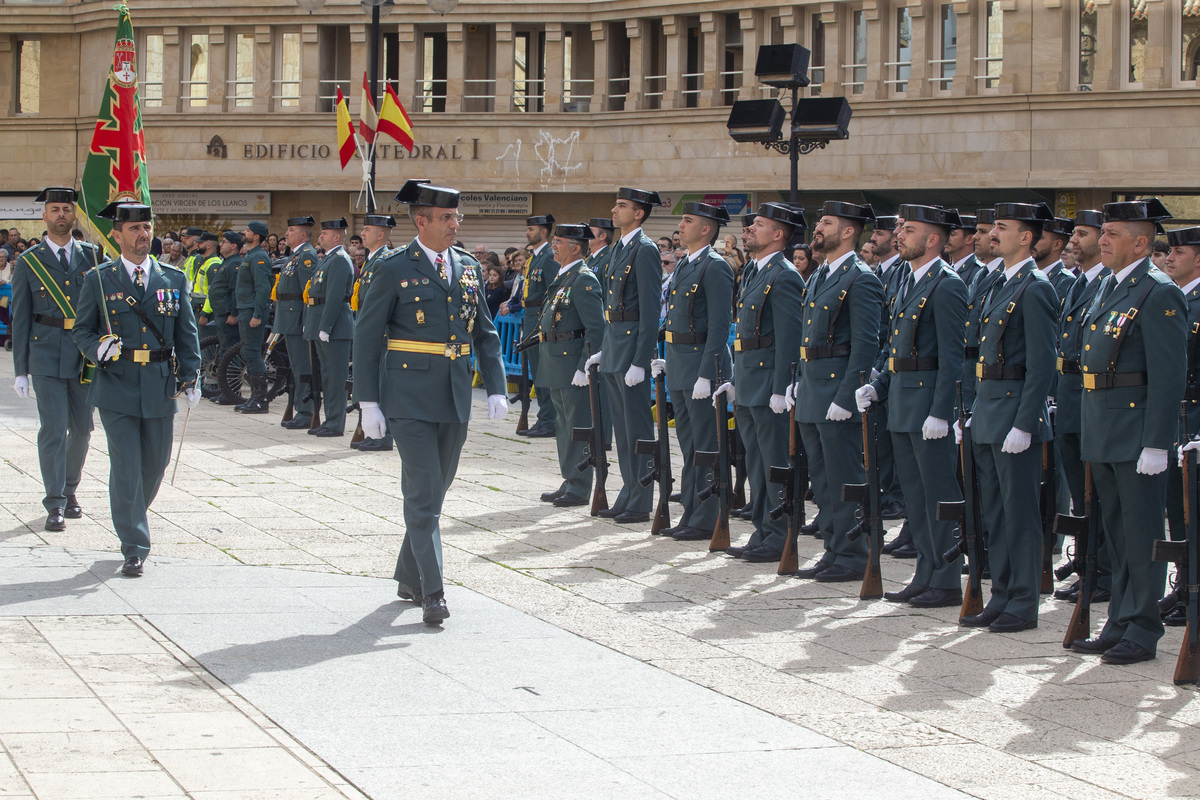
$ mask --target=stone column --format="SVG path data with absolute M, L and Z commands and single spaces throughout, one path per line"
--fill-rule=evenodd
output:
M 1071 16 L 1078 11 L 1073 3 L 1065 3 L 1061 0 L 1044 0 L 1042 4 L 1035 4 L 1031 16 L 1031 44 L 1034 69 L 1031 78 L 1031 89 L 1034 93 L 1069 91 L 1073 88 L 1070 84 L 1075 62 L 1078 58 L 1077 41 L 1072 40 L 1074 29 Z
M 208 107 L 217 110 L 225 110 L 225 100 L 227 93 L 227 83 L 228 49 L 226 45 L 226 29 L 221 26 L 213 26 L 208 29 L 209 40 L 208 89 Z
M 843 28 L 841 21 L 844 11 L 839 12 L 840 7 L 830 3 L 825 3 L 819 8 L 824 30 L 824 73 L 820 92 L 820 96 L 844 96 L 848 94 L 842 84 L 845 79 L 843 75 L 845 71 L 841 68 L 844 50 L 841 43 Z
M 1027 93 L 1031 91 L 1031 77 L 1029 69 L 1033 55 L 1032 48 L 1032 3 L 1028 0 L 1012 0 L 1001 4 L 1001 10 L 1003 45 L 1003 57 L 1001 73 L 998 82 L 999 93 L 1010 95 Z
M 446 92 L 447 96 L 445 109 L 447 113 L 461 112 L 465 56 L 463 45 L 463 23 L 447 23 L 446 29 L 447 41 L 447 85 Z
M 895 19 L 887 15 L 894 9 L 884 3 L 881 10 L 879 0 L 864 0 L 863 11 L 867 26 L 867 60 L 866 75 L 861 95 L 863 99 L 886 99 L 889 93 L 888 89 L 895 84 L 885 84 L 884 80 L 890 79 L 894 71 L 893 67 L 884 67 L 884 63 L 894 60 L 891 47 L 894 37 Z
M 698 108 L 708 108 L 721 105 L 723 101 L 721 76 L 722 66 L 722 59 L 725 43 L 723 16 L 712 12 L 705 12 L 700 15 L 701 71 L 703 75 L 701 79 L 701 91 L 698 97 Z
M 320 55 L 318 26 L 314 24 L 306 24 L 301 27 L 300 86 L 300 97 L 298 110 L 302 112 L 313 112 L 319 109 L 319 95 L 323 93 L 336 95 L 336 91 L 332 85 L 322 85 L 320 81 Z
M 645 109 L 644 97 L 646 69 L 644 47 L 646 26 L 643 20 L 635 19 L 626 20 L 626 32 L 629 39 L 630 57 L 630 72 L 628 84 L 628 92 L 624 106 L 625 110 Z
M 563 25 L 559 22 L 548 22 L 545 26 L 545 51 L 544 55 L 545 71 L 545 81 L 543 85 L 544 111 L 561 111 L 564 86 L 565 67 L 564 62 Z
M 1162 0 L 1148 0 L 1148 33 L 1145 69 L 1142 84 L 1144 90 L 1167 89 L 1173 85 L 1178 68 L 1177 60 L 1181 56 L 1173 55 L 1172 34 L 1177 27 L 1174 17 L 1178 16 L 1179 12 L 1174 3 L 1169 3 Z
M 979 65 L 974 59 L 980 55 L 980 45 L 982 35 L 978 28 L 983 15 L 975 12 L 974 3 L 958 2 L 955 6 L 957 31 L 956 70 L 955 78 L 948 86 L 953 97 L 972 96 L 978 94 L 978 87 L 981 82 L 974 79 Z
M 164 112 L 180 112 L 180 81 L 183 75 L 180 56 L 183 45 L 180 38 L 180 31 L 178 27 L 165 27 L 163 31 L 163 77 L 162 108 Z M 265 102 L 262 110 L 266 109 Z
M 660 107 L 664 109 L 681 108 L 686 107 L 686 99 L 682 92 L 687 87 L 682 75 L 686 70 L 686 29 L 683 17 L 672 15 L 663 17 L 663 29 L 666 46 L 665 61 L 665 80 Z
M 739 100 L 760 99 L 764 96 L 760 90 L 755 73 L 757 54 L 759 46 L 767 40 L 765 32 L 760 29 L 762 15 L 752 9 L 740 9 L 739 14 L 739 21 L 742 33 L 743 51 L 742 78 L 742 85 L 737 97 Z
M 935 14 L 926 14 L 924 4 L 919 0 L 906 0 L 911 26 L 910 52 L 911 56 L 910 78 L 905 95 L 910 98 L 923 98 L 932 96 L 938 84 L 932 83 L 928 78 L 941 76 L 930 62 L 937 50 L 940 39 L 937 28 L 941 19 Z
M 590 33 L 593 46 L 593 90 L 588 109 L 592 112 L 606 111 L 608 107 L 609 53 L 609 42 L 606 35 L 606 23 L 601 21 L 590 23 Z
M 350 57 L 348 81 L 348 86 L 343 89 L 351 108 L 356 130 L 359 117 L 354 113 L 361 114 L 362 96 L 362 76 L 369 68 L 369 38 L 370 30 L 369 15 L 363 15 L 367 17 L 366 23 L 353 23 L 349 26 L 350 42 Z
M 415 45 L 415 26 L 411 23 L 402 22 L 397 25 L 398 49 L 399 56 L 397 62 L 397 95 L 411 115 L 417 111 L 414 101 L 417 57 L 417 49 Z
M 498 22 L 495 27 L 496 34 L 495 55 L 495 100 L 494 107 L 496 112 L 503 113 L 512 111 L 513 82 L 514 78 L 515 54 L 513 31 L 513 26 L 511 22 Z

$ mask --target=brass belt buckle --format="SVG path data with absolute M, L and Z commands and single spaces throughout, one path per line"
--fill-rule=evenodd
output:
M 894 373 L 896 372 L 895 364 L 896 360 L 895 357 L 890 357 L 888 360 L 888 370 Z
M 669 332 L 665 332 L 665 341 L 668 343 L 673 343 L 673 333 L 668 331 Z M 735 347 L 736 345 L 736 339 L 735 341 Z
M 976 364 L 976 377 L 981 379 L 983 377 L 984 365 L 982 362 Z
M 1084 388 L 1092 390 L 1096 389 L 1096 375 L 1091 373 L 1083 374 L 1083 384 Z
M 133 359 L 135 363 L 144 365 L 150 363 L 150 351 L 145 349 L 133 351 Z
M 1065 359 L 1061 355 L 1057 357 L 1057 362 L 1056 367 L 1059 372 L 1063 373 L 1064 369 L 1064 365 Z
M 64 318 L 62 326 L 64 330 L 72 330 L 74 325 L 74 318 Z
M 735 339 L 734 348 L 735 352 L 741 352 L 743 348 L 741 339 Z

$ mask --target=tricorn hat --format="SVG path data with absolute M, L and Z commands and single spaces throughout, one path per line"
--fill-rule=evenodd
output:
M 531 216 L 526 218 L 526 226 L 540 226 L 549 228 L 554 226 L 556 221 L 554 217 L 551 213 L 546 213 L 548 214 Z
M 1054 220 L 1053 214 L 1049 208 L 1044 202 L 1035 204 L 1005 202 L 1007 203 L 997 203 L 994 207 L 995 220 L 1014 220 L 1040 224 L 1044 225 Z
M 287 226 L 312 226 L 316 224 L 315 219 L 311 216 L 301 216 L 289 218 L 287 221 Z
M 321 228 L 324 230 L 341 230 L 349 228 L 346 218 L 342 217 L 334 220 L 326 220 L 321 222 Z
M 1104 221 L 1104 216 L 1102 212 L 1094 209 L 1076 211 L 1074 218 L 1074 225 L 1078 226 L 1082 225 L 1101 229 Z
M 839 201 L 827 201 L 822 205 L 821 216 L 833 216 L 860 222 L 864 224 L 876 222 L 876 216 L 870 204 L 861 205 Z
M 590 227 L 613 231 L 616 229 L 610 217 L 606 217 L 602 218 L 593 218 L 589 219 L 588 223 Z
M 425 207 L 454 208 L 459 207 L 459 192 L 455 189 L 432 185 L 428 179 L 409 179 L 395 196 L 394 201 L 412 206 Z
M 976 222 L 977 226 L 982 225 L 990 225 L 994 224 L 996 217 L 994 208 L 979 208 L 976 213 Z
M 139 203 L 134 203 L 126 201 L 114 201 L 96 214 L 97 217 L 115 222 L 135 222 L 152 221 L 153 215 L 150 206 Z M 199 233 L 190 235 L 199 235 L 204 232 L 197 228 Z
M 1057 235 L 1065 237 L 1070 237 L 1074 231 L 1075 223 L 1073 219 L 1060 218 L 1056 217 L 1052 220 L 1047 222 L 1044 227 L 1044 230 Z
M 1173 218 L 1158 198 L 1150 198 L 1141 200 L 1109 203 L 1103 206 L 1104 222 L 1131 221 L 1146 221 L 1154 223 L 1157 233 L 1165 232 L 1160 221 Z
M 1200 227 L 1188 227 L 1172 230 L 1167 232 L 1168 244 L 1173 247 L 1189 245 L 1196 246 L 1200 246 Z
M 629 200 L 638 203 L 657 207 L 661 205 L 661 198 L 657 192 L 628 187 L 622 187 L 618 189 L 617 198 Z
M 780 203 L 769 202 L 760 205 L 757 214 L 758 215 L 795 228 L 808 228 L 803 208 L 799 207 L 794 207 Z
M 577 224 L 558 224 L 555 229 L 554 236 L 567 239 L 575 240 L 581 242 L 595 238 L 590 226 L 587 223 L 581 222 Z
M 957 226 L 952 227 L 952 230 L 960 228 L 965 230 L 969 228 L 972 232 L 977 226 L 977 218 L 973 215 L 958 213 L 959 223 Z
M 35 202 L 42 203 L 73 203 L 77 202 L 78 194 L 75 189 L 66 187 L 50 187 L 42 190 L 35 199 Z
M 396 226 L 396 221 L 393 215 L 365 215 L 364 224 L 374 226 L 391 228 Z
M 708 218 L 714 220 L 720 225 L 724 225 L 732 221 L 728 212 L 723 206 L 716 206 L 701 202 L 685 202 L 682 214 Z
M 898 216 L 903 218 L 907 221 L 920 222 L 941 227 L 948 230 L 961 226 L 957 211 L 949 211 L 937 206 L 910 204 L 902 204 L 898 210 Z

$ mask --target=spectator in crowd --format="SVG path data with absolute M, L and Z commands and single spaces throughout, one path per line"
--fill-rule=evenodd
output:
M 473 250 L 474 257 L 483 265 L 484 258 L 490 249 L 488 245 L 482 244 L 477 244 Z
M 859 256 L 863 262 L 874 271 L 878 265 L 878 260 L 873 246 L 869 240 L 860 247 Z
M 521 251 L 515 247 L 508 247 L 505 251 L 503 265 L 505 269 L 504 274 L 504 281 L 506 286 L 511 290 L 513 284 L 516 279 L 522 272 L 523 268 L 523 264 L 520 260 L 521 256 Z
M 816 269 L 817 265 L 814 260 L 812 250 L 810 246 L 806 244 L 800 244 L 794 248 L 792 257 L 793 265 L 800 274 L 803 279 L 807 282 Z
M 660 256 L 663 276 L 661 286 L 661 299 L 660 324 L 666 320 L 668 299 L 671 281 L 677 262 L 677 256 L 672 252 L 662 252 Z
M 486 284 L 486 300 L 490 314 L 494 317 L 502 315 L 501 308 L 505 306 L 505 302 L 508 298 L 508 290 L 505 286 L 503 270 L 496 264 L 484 264 Z
M 665 253 L 670 251 L 673 249 L 671 237 L 660 237 L 657 241 L 657 246 L 661 253 Z
M 716 248 L 718 252 L 730 265 L 736 274 L 740 274 L 741 269 L 745 264 L 745 258 L 737 243 L 737 238 L 732 234 L 727 234 L 718 240 Z
M 1073 244 L 1068 243 L 1064 248 L 1061 254 L 1061 258 L 1065 268 L 1073 274 L 1077 274 L 1077 267 L 1078 263 L 1077 252 Z
M 72 238 L 78 241 L 83 241 L 84 237 L 82 231 L 76 228 L 72 230 Z
M 9 231 L 4 230 L 0 230 L 0 250 L 4 251 L 9 258 L 15 256 L 15 249 L 14 244 L 9 242 L 10 236 Z
M 681 240 L 679 232 L 677 231 L 672 233 L 671 237 L 672 249 L 678 249 L 683 246 Z
M 1165 269 L 1166 259 L 1170 251 L 1168 243 L 1160 239 L 1154 242 L 1152 252 L 1150 256 L 1151 261 L 1154 266 L 1161 270 Z
M 271 232 L 267 237 L 266 246 L 267 257 L 273 260 L 280 256 L 279 249 L 279 239 L 277 235 Z

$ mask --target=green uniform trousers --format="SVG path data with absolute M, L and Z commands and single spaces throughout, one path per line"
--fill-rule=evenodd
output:
M 392 418 L 388 420 L 388 426 L 393 435 L 402 464 L 401 487 L 406 530 L 393 578 L 412 593 L 428 596 L 443 590 L 442 553 L 439 522 L 445 493 L 453 482 L 468 429 L 468 423 L 437 423 L 420 420 Z
M 784 485 L 767 481 L 770 466 L 785 467 L 790 463 L 788 427 L 790 419 L 788 413 L 776 414 L 768 406 L 749 406 L 737 405 L 735 410 L 736 424 L 745 447 L 745 462 L 752 507 L 752 520 L 754 531 L 746 545 L 751 548 L 761 546 L 781 552 L 787 539 L 788 518 L 785 514 L 776 520 L 770 519 L 769 510 L 780 500 Z
M 987 550 L 993 590 L 985 608 L 1000 613 L 1009 613 L 1024 621 L 1035 621 L 1038 615 L 1043 547 L 1039 499 L 1040 493 L 1042 453 L 1041 443 L 1036 442 L 1020 454 L 1001 453 L 1002 443 L 974 444 L 974 451 L 983 521 L 988 534 Z
M 556 427 L 557 456 L 562 480 L 559 490 L 577 496 L 587 498 L 591 491 L 595 468 L 589 467 L 581 472 L 575 468 L 585 457 L 586 442 L 571 441 L 572 429 L 576 427 L 585 428 L 592 426 L 588 387 L 565 387 L 548 390 L 555 409 L 556 419 L 563 422 Z
M 89 387 L 78 380 L 32 375 L 32 386 L 35 394 L 40 423 L 37 439 L 40 466 L 45 493 L 43 504 L 47 511 L 64 509 L 68 498 L 73 498 L 79 484 L 94 425 L 93 408 L 87 401 Z
M 718 436 L 711 396 L 697 400 L 692 399 L 690 390 L 678 390 L 673 394 L 672 403 L 675 412 L 676 434 L 683 457 L 683 466 L 680 481 L 683 513 L 677 525 L 708 531 L 715 529 L 719 508 L 719 498 L 714 494 L 704 501 L 698 499 L 696 494 L 708 485 L 706 468 L 694 467 L 693 460 L 695 451 L 716 451 L 718 446 Z
M 121 542 L 122 556 L 135 556 L 145 559 L 151 549 L 147 512 L 158 491 L 170 460 L 174 415 L 149 418 L 136 417 L 101 409 L 100 415 L 107 437 L 110 463 L 109 496 L 114 528 Z
M 295 397 L 293 404 L 293 419 L 310 425 L 312 419 L 311 380 L 311 364 L 309 342 L 300 333 L 284 335 L 284 339 L 293 376 Z
M 217 331 L 219 352 L 223 353 L 231 346 L 238 344 L 240 341 L 240 332 L 238 324 L 228 324 L 222 316 L 214 323 Z
M 249 374 L 264 374 L 268 371 L 262 355 L 267 327 L 265 319 L 257 328 L 249 326 L 254 313 L 250 310 L 241 310 L 238 315 L 239 323 L 239 334 L 242 344 L 241 357 Z
M 1127 639 L 1154 653 L 1164 630 L 1156 602 L 1165 590 L 1167 563 L 1152 560 L 1153 541 L 1164 538 L 1163 511 L 1167 487 L 1167 472 L 1152 476 L 1137 474 L 1135 461 L 1110 463 L 1104 462 L 1093 463 L 1093 478 L 1097 490 L 1105 501 L 1102 508 L 1107 536 L 1106 547 L 1112 568 L 1112 583 L 1109 616 L 1099 636 L 1111 640 Z
M 616 499 L 611 506 L 612 510 L 639 513 L 650 513 L 653 497 L 653 484 L 644 488 L 638 480 L 650 470 L 651 456 L 635 454 L 636 440 L 655 438 L 650 399 L 651 382 L 647 379 L 632 387 L 626 385 L 623 373 L 601 373 L 609 402 L 606 410 L 613 419 L 613 435 L 619 470 L 623 485 Z
M 524 352 L 524 356 L 528 359 L 530 380 L 538 402 L 535 421 L 532 427 L 542 426 L 555 427 L 556 423 L 556 410 L 553 402 L 551 389 L 533 384 L 532 377 L 537 375 L 540 358 L 539 347 L 534 346 Z M 538 309 L 527 309 L 526 314 L 522 322 L 522 337 L 527 337 L 538 328 Z
M 957 527 L 954 522 L 937 520 L 936 511 L 938 501 L 962 501 L 962 495 L 956 477 L 958 455 L 953 434 L 934 440 L 925 440 L 920 432 L 890 432 L 894 462 L 906 503 L 907 517 L 914 545 L 918 552 L 915 573 L 911 581 L 913 585 L 952 590 L 961 589 L 961 569 L 963 561 L 962 556 L 949 563 L 943 563 L 942 554 L 953 546 Z
M 862 448 L 861 424 L 853 419 L 841 422 L 799 423 L 799 429 L 809 464 L 809 473 L 813 478 L 814 498 L 821 511 L 815 519 L 825 544 L 825 551 L 819 562 L 826 564 L 836 564 L 855 571 L 864 571 L 867 563 L 868 551 L 867 536 L 861 536 L 855 541 L 850 541 L 846 534 L 858 524 L 856 517 L 859 507 L 858 503 L 841 500 L 843 484 L 861 484 L 866 482 Z
M 1057 436 L 1055 442 L 1059 463 L 1064 473 L 1072 502 L 1072 513 L 1080 517 L 1088 512 L 1084 502 L 1085 467 L 1081 457 L 1080 433 L 1065 433 Z M 1105 535 L 1103 521 L 1098 530 L 1099 547 L 1097 554 L 1097 588 L 1111 591 L 1112 572 L 1107 549 L 1104 545 Z M 1168 489 L 1168 520 L 1171 516 L 1170 499 L 1170 488 Z M 1176 469 L 1176 487 L 1180 472 Z M 1180 506 L 1180 517 L 1182 517 L 1182 506 Z M 1180 491 L 1180 504 L 1183 497 Z
M 904 504 L 906 500 L 895 462 L 892 439 L 883 428 L 884 423 L 887 419 L 887 400 L 878 405 L 880 429 L 876 454 L 878 466 L 881 495 L 881 503 L 898 502 Z
M 350 354 L 352 341 L 339 339 L 328 342 L 316 341 L 317 354 L 320 361 L 324 418 L 322 422 L 323 427 L 340 432 L 345 431 L 347 398 L 346 382 L 349 377 Z

